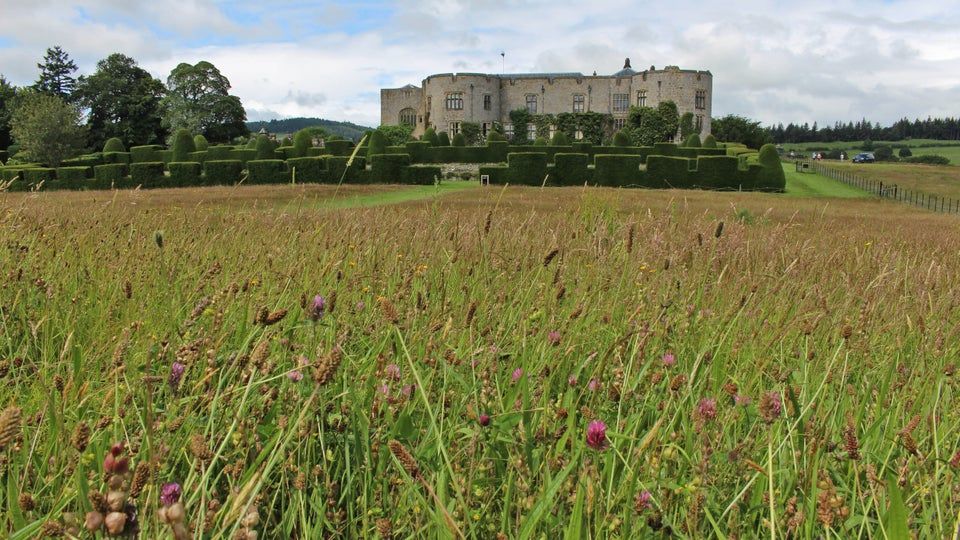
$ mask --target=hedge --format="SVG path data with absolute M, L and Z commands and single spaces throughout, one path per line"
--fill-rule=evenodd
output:
M 15 166 L 8 166 L 0 169 L 0 177 L 5 182 L 9 182 L 18 176 L 21 182 L 23 179 L 22 171 L 37 167 L 37 165 L 17 165 Z
M 284 161 L 273 159 L 266 160 L 254 160 L 247 162 L 248 180 L 250 184 L 276 184 L 289 182 L 290 178 L 290 174 L 286 169 Z
M 602 186 L 621 186 L 642 185 L 643 179 L 640 169 L 642 161 L 641 157 L 636 155 L 598 154 L 594 157 L 595 168 L 593 178 L 595 184 Z
M 694 181 L 687 187 L 693 187 L 705 189 L 716 189 L 733 190 L 748 189 L 753 186 L 744 186 L 745 175 L 741 174 L 737 158 L 726 156 L 702 156 L 697 159 L 697 169 Z
M 135 146 L 130 148 L 129 151 L 131 158 L 131 162 L 135 163 L 152 162 L 162 161 L 158 152 L 164 149 L 156 145 L 144 145 L 142 146 Z
M 92 167 L 98 165 L 105 164 L 101 153 L 95 153 L 93 154 L 83 155 L 76 158 L 65 160 L 60 164 L 64 167 L 85 166 Z
M 8 152 L 5 150 L 0 150 L 0 165 L 5 164 L 8 159 Z
M 43 190 L 57 189 L 55 178 L 56 169 L 50 168 L 37 168 L 23 169 L 22 181 L 24 181 L 28 189 L 45 189 Z
M 173 150 L 159 150 L 158 152 L 160 160 L 161 161 L 166 164 L 173 162 Z
M 68 166 L 66 167 L 60 167 L 56 169 L 56 174 L 58 181 L 59 189 L 81 189 L 88 183 L 87 180 L 93 176 L 93 168 L 89 166 Z
M 129 164 L 131 161 L 131 154 L 127 152 L 104 152 L 102 155 L 105 164 Z
M 369 161 L 371 166 L 369 179 L 371 183 L 397 184 L 401 182 L 401 170 L 410 164 L 410 156 L 406 154 L 376 154 L 369 157 Z
M 243 168 L 243 163 L 239 160 L 209 160 L 203 163 L 204 177 L 204 185 L 234 185 L 240 181 Z
M 947 157 L 939 155 L 935 155 L 923 154 L 925 155 L 903 157 L 902 162 L 906 163 L 936 165 L 949 165 L 951 161 Z
M 326 176 L 325 159 L 318 157 L 300 157 L 287 160 L 287 165 L 290 170 L 293 181 L 300 183 L 319 183 L 323 182 Z
M 495 140 L 493 141 L 488 141 L 486 148 L 486 157 L 488 163 L 506 163 L 510 149 L 510 145 L 508 141 L 504 141 Z
M 124 183 L 124 180 L 128 174 L 129 166 L 125 164 L 121 163 L 119 164 L 108 164 L 96 166 L 94 168 L 95 187 L 102 189 L 109 189 L 113 187 Z
M 170 175 L 168 185 L 172 187 L 177 187 L 198 186 L 204 183 L 201 175 L 202 171 L 202 164 L 199 162 L 172 162 L 167 165 Z
M 333 140 L 325 142 L 324 148 L 329 155 L 338 156 L 349 156 L 352 154 L 354 145 L 351 141 L 341 140 Z
M 508 154 L 508 169 L 507 179 L 509 183 L 523 185 L 534 185 L 538 186 L 542 185 L 547 174 L 547 157 L 546 153 L 540 152 L 516 152 Z
M 554 164 L 551 174 L 551 184 L 564 186 L 577 185 L 581 185 L 591 180 L 592 174 L 588 167 L 590 160 L 589 154 L 583 153 L 557 153 L 554 157 Z
M 141 186 L 145 189 L 163 187 L 169 186 L 164 173 L 165 168 L 163 162 L 147 162 L 145 163 L 135 163 L 130 165 L 130 174 L 131 180 L 134 186 Z
M 208 151 L 196 151 L 188 153 L 188 158 L 185 162 L 191 162 L 202 163 L 207 160 Z
M 102 150 L 104 152 L 125 152 L 126 150 L 123 143 L 121 139 L 115 137 L 107 139 Z
M 691 185 L 695 178 L 690 169 L 691 160 L 685 158 L 656 155 L 647 157 L 647 165 L 645 186 L 656 188 L 685 188 Z
M 441 168 L 437 166 L 427 166 L 421 165 L 419 166 L 408 166 L 401 168 L 400 175 L 400 183 L 405 184 L 428 185 L 432 185 L 441 177 L 442 173 Z
M 410 141 L 405 144 L 406 153 L 411 157 L 411 163 L 428 163 L 431 158 L 431 152 L 430 154 L 431 144 L 427 141 Z
M 509 167 L 502 165 L 494 165 L 490 166 L 483 166 L 479 168 L 479 174 L 482 178 L 485 175 L 489 177 L 489 183 L 492 184 L 501 185 L 507 183 L 508 179 Z
M 218 161 L 234 159 L 232 153 L 234 149 L 232 146 L 222 145 L 217 146 L 211 146 L 207 148 L 206 159 Z
M 361 156 L 355 157 L 349 169 L 347 167 L 348 157 L 342 156 L 324 156 L 327 166 L 327 182 L 336 184 L 340 183 L 342 178 L 344 183 L 363 183 L 366 179 L 366 159 Z
M 230 160 L 240 160 L 245 167 L 247 162 L 256 159 L 256 150 L 246 149 L 234 149 L 231 155 Z

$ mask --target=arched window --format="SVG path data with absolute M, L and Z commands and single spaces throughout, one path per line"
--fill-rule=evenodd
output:
M 405 108 L 400 111 L 399 116 L 399 123 L 402 125 L 409 125 L 413 126 L 416 125 L 417 115 L 415 110 L 411 108 Z

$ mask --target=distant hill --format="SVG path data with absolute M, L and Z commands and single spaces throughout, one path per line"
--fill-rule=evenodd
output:
M 292 134 L 304 128 L 319 126 L 324 128 L 333 134 L 355 141 L 359 140 L 364 132 L 372 128 L 348 122 L 341 122 L 316 118 L 307 118 L 300 117 L 276 120 L 247 122 L 246 125 L 253 134 L 265 127 L 268 132 L 278 134 Z

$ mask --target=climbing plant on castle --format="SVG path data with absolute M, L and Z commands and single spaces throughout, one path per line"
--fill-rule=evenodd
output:
M 521 108 L 510 111 L 509 115 L 513 128 L 513 135 L 510 143 L 518 145 L 529 144 L 527 137 L 527 126 L 532 120 L 533 115 L 527 109 Z
M 612 133 L 612 115 L 595 112 L 584 112 L 582 113 L 561 113 L 556 115 L 556 127 L 558 131 L 563 132 L 571 142 L 577 139 L 576 135 L 578 131 L 582 132 L 584 142 L 589 142 L 596 145 L 600 145 L 608 134 Z

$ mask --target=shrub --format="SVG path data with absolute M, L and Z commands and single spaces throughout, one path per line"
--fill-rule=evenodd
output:
M 275 184 L 288 182 L 290 178 L 290 173 L 285 169 L 285 164 L 282 160 L 270 159 L 264 160 L 252 160 L 247 163 L 248 179 L 249 183 L 254 184 Z
M 595 165 L 594 176 L 594 181 L 597 185 L 606 186 L 616 186 L 639 185 L 643 181 L 640 169 L 641 160 L 640 156 L 630 155 L 604 154 L 597 154 L 594 158 Z
M 868 152 L 873 150 L 874 148 L 874 144 L 872 140 L 868 138 L 861 144 L 861 149 Z
M 369 179 L 371 183 L 401 183 L 401 170 L 410 164 L 410 156 L 406 154 L 381 154 L 370 156 L 369 160 L 371 167 Z
M 101 189 L 106 189 L 123 184 L 128 172 L 128 165 L 123 163 L 115 163 L 96 166 L 94 168 L 95 186 Z
M 121 139 L 114 137 L 115 138 L 110 138 L 105 142 L 102 152 L 126 152 L 126 149 Z
M 406 153 L 411 157 L 411 163 L 430 163 L 430 143 L 426 141 L 410 141 L 405 144 Z
M 898 154 L 900 158 L 905 158 L 913 156 L 912 151 L 907 147 L 905 146 L 900 148 Z
M 653 153 L 654 155 L 671 156 L 678 156 L 679 154 L 678 145 L 671 143 L 661 142 L 659 143 L 655 143 Z
M 540 152 L 515 152 L 508 155 L 508 172 L 507 179 L 509 183 L 521 185 L 542 185 L 547 173 L 547 154 Z
M 629 137 L 624 131 L 620 130 L 615 133 L 612 141 L 614 146 L 621 147 L 626 147 L 632 145 Z
M 922 155 L 918 156 L 915 156 L 904 158 L 904 162 L 917 164 L 940 165 L 949 165 L 950 161 L 947 157 L 938 155 Z
M 436 166 L 406 166 L 401 169 L 400 180 L 401 184 L 422 185 L 432 185 L 441 177 L 442 173 L 440 167 Z
M 292 181 L 299 183 L 320 183 L 324 181 L 326 174 L 325 162 L 323 158 L 317 157 L 300 157 L 287 160 L 287 165 L 291 172 Z
M 234 149 L 231 153 L 229 160 L 239 160 L 245 166 L 247 162 L 256 159 L 256 155 L 257 153 L 255 149 L 248 149 L 245 148 L 241 149 Z
M 495 140 L 487 142 L 484 162 L 489 163 L 506 163 L 510 146 L 508 141 L 504 140 Z
M 785 188 L 785 174 L 782 167 L 780 158 L 775 146 L 772 144 L 765 144 L 760 149 L 758 158 L 758 162 L 764 169 L 760 177 L 753 188 L 762 191 L 773 191 L 782 192 Z
M 26 185 L 27 189 L 50 190 L 56 189 L 55 178 L 56 169 L 52 168 L 46 168 L 36 167 L 36 168 L 23 169 L 22 178 Z
M 682 188 L 691 186 L 693 176 L 690 171 L 691 160 L 685 158 L 659 155 L 652 155 L 647 158 L 647 166 L 645 186 L 656 188 Z
M 152 162 L 161 161 L 158 151 L 159 151 L 160 147 L 153 145 L 143 145 L 141 146 L 135 146 L 130 148 L 130 152 L 131 162 L 137 163 L 146 162 Z
M 431 146 L 439 146 L 440 144 L 439 137 L 436 132 L 434 128 L 430 127 L 431 128 L 426 129 L 424 133 L 421 138 L 422 142 L 423 141 L 429 142 Z
M 126 152 L 106 152 L 102 154 L 104 163 L 109 164 L 129 164 L 131 161 L 131 154 Z
M 718 147 L 716 139 L 712 134 L 708 134 L 702 141 L 702 147 L 714 149 Z
M 501 133 L 497 131 L 492 131 L 488 133 L 486 140 L 488 144 L 494 141 L 507 141 L 506 137 Z
M 163 163 L 169 163 L 173 161 L 173 151 L 168 149 L 163 150 L 158 150 L 157 153 L 160 159 Z
M 256 143 L 256 160 L 272 160 L 275 156 L 274 149 L 275 151 L 275 144 L 265 135 L 258 135 Z
M 202 164 L 199 162 L 172 162 L 167 165 L 170 174 L 168 185 L 178 187 L 186 187 L 203 185 L 202 176 Z
M 195 151 L 197 152 L 192 152 L 188 154 L 188 162 L 192 162 L 203 163 L 207 159 L 208 155 L 208 151 Z
M 893 150 L 890 146 L 884 145 L 875 147 L 874 155 L 877 161 L 890 161 L 894 157 Z
M 567 146 L 570 144 L 566 135 L 563 131 L 557 130 L 554 135 L 551 141 L 551 146 Z
M 5 150 L 0 150 L 0 166 L 8 161 L 8 152 Z
M 82 189 L 87 183 L 87 179 L 92 177 L 93 171 L 92 167 L 86 166 L 68 166 L 59 168 L 55 171 L 60 189 Z
M 742 179 L 739 173 L 738 158 L 726 156 L 704 156 L 697 159 L 697 170 L 694 177 L 687 187 L 695 187 L 705 189 L 732 189 L 737 190 L 742 187 Z M 745 187 L 749 189 L 750 185 Z
M 232 146 L 222 145 L 217 146 L 209 146 L 206 151 L 207 152 L 206 159 L 211 160 L 228 160 L 232 158 L 234 148 Z
M 453 136 L 452 142 L 452 146 L 457 147 L 466 147 L 466 139 L 462 133 L 458 133 Z
M 492 184 L 502 185 L 508 182 L 509 168 L 503 165 L 494 165 L 492 166 L 484 166 L 479 168 L 479 174 L 481 178 L 488 175 L 489 183 Z
M 197 151 L 193 137 L 187 129 L 179 129 L 174 135 L 171 147 L 172 153 L 172 162 L 184 162 L 189 160 L 189 153 Z
M 201 134 L 193 136 L 194 142 L 195 151 L 203 151 L 208 150 L 209 144 L 206 138 Z
M 544 147 L 548 146 L 546 138 L 542 137 L 538 137 L 533 141 L 533 146 L 540 147 Z
M 247 142 L 244 147 L 245 149 L 254 150 L 256 149 L 257 141 L 258 141 L 258 137 L 251 137 Z
M 444 131 L 445 132 L 441 132 L 437 135 L 438 139 L 437 146 L 450 146 L 450 139 L 448 134 Z
M 233 185 L 239 182 L 241 178 L 244 163 L 239 160 L 208 160 L 203 165 L 205 178 L 204 185 Z
M 324 158 L 327 165 L 327 181 L 331 183 L 338 184 L 342 181 L 345 183 L 357 183 L 366 181 L 366 159 L 362 157 L 356 157 L 348 169 L 347 165 L 349 158 L 345 156 L 330 156 Z
M 165 168 L 163 162 L 149 162 L 147 163 L 135 163 L 130 165 L 130 176 L 134 186 L 138 185 L 144 188 L 151 188 L 162 187 L 167 184 L 164 172 Z
M 382 132 L 375 130 L 370 135 L 368 141 L 367 151 L 366 155 L 369 157 L 386 153 L 386 139 Z
M 684 143 L 684 147 L 691 148 L 698 148 L 702 146 L 701 140 L 698 134 L 695 133 L 688 136 Z
M 554 164 L 551 175 L 551 183 L 562 186 L 567 185 L 582 185 L 590 180 L 592 175 L 588 167 L 590 160 L 589 154 L 583 153 L 558 153 L 554 155 Z
M 325 147 L 331 155 L 338 156 L 349 156 L 352 154 L 354 146 L 352 141 L 340 140 L 325 141 Z
M 308 157 L 309 150 L 313 145 L 313 140 L 312 133 L 308 130 L 302 129 L 295 134 L 293 142 L 294 155 L 290 157 L 301 158 Z

